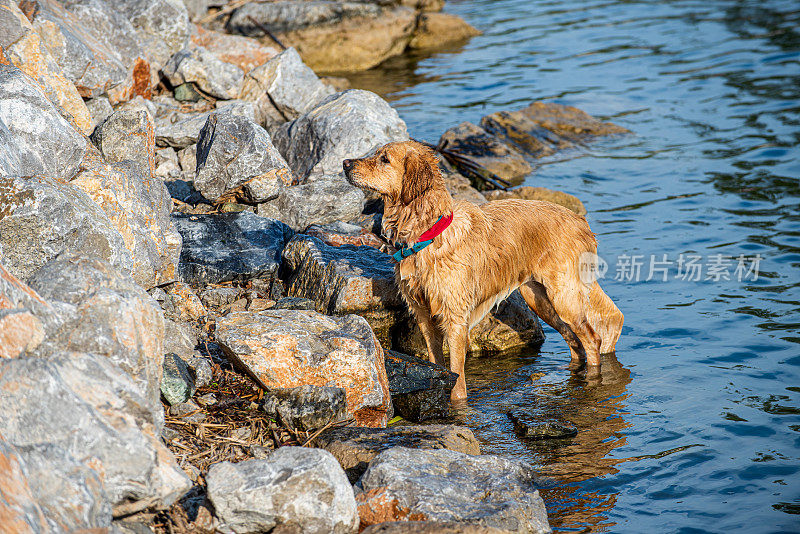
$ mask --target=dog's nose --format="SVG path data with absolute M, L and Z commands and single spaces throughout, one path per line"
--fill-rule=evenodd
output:
M 345 171 L 350 171 L 353 167 L 353 161 L 349 159 L 345 159 L 343 162 L 343 167 Z

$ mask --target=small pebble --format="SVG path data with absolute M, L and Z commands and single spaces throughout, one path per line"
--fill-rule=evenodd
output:
M 216 394 L 212 393 L 208 393 L 197 398 L 197 400 L 201 405 L 205 406 L 209 406 L 217 403 L 217 399 Z
M 236 439 L 241 441 L 245 441 L 250 438 L 252 432 L 249 427 L 241 427 L 234 429 L 231 433 L 231 438 Z

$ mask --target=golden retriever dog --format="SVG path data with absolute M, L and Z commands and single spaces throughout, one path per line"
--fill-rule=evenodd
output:
M 348 181 L 354 185 L 380 194 L 384 202 L 383 233 L 404 248 L 397 254 L 396 279 L 402 295 L 418 323 L 425 340 L 430 361 L 444 365 L 443 342 L 446 335 L 450 353 L 450 369 L 459 375 L 451 396 L 453 400 L 466 399 L 464 364 L 469 332 L 492 308 L 518 289 L 532 310 L 564 337 L 571 351 L 570 369 L 579 370 L 586 366 L 587 376 L 599 376 L 600 353 L 613 352 L 622 328 L 623 315 L 591 276 L 581 276 L 581 269 L 595 269 L 596 240 L 585 219 L 562 206 L 547 202 L 515 199 L 494 201 L 478 206 L 466 201 L 454 201 L 446 189 L 434 152 L 416 141 L 386 144 L 370 157 L 343 161 L 343 167 Z

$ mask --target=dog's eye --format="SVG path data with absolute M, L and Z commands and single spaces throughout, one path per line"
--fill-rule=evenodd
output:
M 389 164 L 389 160 L 387 156 L 384 154 L 383 154 L 380 159 L 381 163 L 385 164 Z

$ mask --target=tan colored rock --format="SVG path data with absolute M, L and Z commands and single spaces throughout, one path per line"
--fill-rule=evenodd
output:
M 4 313 L 0 309 L 0 358 L 15 358 L 26 352 L 34 350 L 44 339 L 44 330 L 40 320 L 27 310 L 19 311 L 14 310 Z
M 278 34 L 283 44 L 296 48 L 305 63 L 316 72 L 354 72 L 368 69 L 377 65 L 390 57 L 398 55 L 407 47 L 416 26 L 416 12 L 403 6 L 387 11 L 376 17 L 356 17 L 343 20 L 339 23 L 308 27 Z
M 445 4 L 444 0 L 400 0 L 401 5 L 412 8 L 419 11 L 430 12 L 437 12 L 442 10 Z
M 8 60 L 36 81 L 53 104 L 65 112 L 85 135 L 91 132 L 91 117 L 87 108 L 74 84 L 65 77 L 62 70 L 40 38 L 25 15 L 14 2 L 3 0 L 0 4 L 0 25 L 4 30 L 4 35 L 0 35 L 0 46 Z M 5 34 L 6 28 L 13 28 L 9 33 Z
M 190 42 L 197 46 L 203 47 L 224 62 L 233 64 L 239 67 L 245 74 L 268 61 L 280 52 L 275 47 L 262 44 L 256 39 L 243 36 L 228 34 L 205 29 L 199 25 L 195 25 L 196 31 L 190 38 Z
M 165 289 L 168 296 L 163 306 L 167 315 L 183 321 L 195 321 L 208 314 L 208 312 L 203 304 L 192 288 L 183 282 L 176 282 Z
M 390 397 L 382 348 L 366 321 L 357 316 L 330 317 L 313 311 L 279 309 L 260 312 L 233 312 L 217 319 L 215 336 L 217 341 L 234 364 L 247 373 L 263 388 L 289 388 L 307 385 L 340 387 L 345 390 L 348 412 L 360 426 L 381 427 L 386 426 Z
M 548 189 L 543 187 L 521 186 L 507 191 L 498 190 L 486 191 L 483 194 L 487 200 L 500 200 L 514 198 L 529 200 L 547 201 L 553 203 L 561 205 L 582 216 L 587 215 L 587 210 L 581 201 L 573 195 L 561 191 Z
M 27 479 L 23 471 L 22 463 L 16 450 L 7 443 L 0 441 L 0 516 L 1 526 L 4 532 L 19 534 L 29 534 L 49 532 L 50 530 L 43 513 L 32 493 Z
M 445 13 L 424 13 L 419 16 L 418 25 L 413 37 L 409 43 L 409 48 L 420 49 L 426 49 L 439 48 L 466 40 L 482 33 L 458 16 Z

